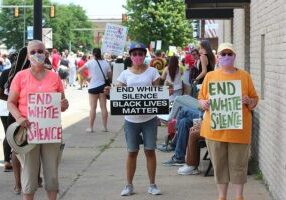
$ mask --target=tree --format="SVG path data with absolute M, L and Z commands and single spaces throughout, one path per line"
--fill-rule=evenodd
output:
M 192 29 L 191 22 L 186 19 L 185 14 L 185 6 L 183 0 L 127 0 L 127 3 L 125 7 L 127 11 L 127 20 L 125 24 L 128 28 L 129 37 L 133 40 L 137 40 L 142 42 L 148 45 L 151 41 L 162 40 L 162 48 L 166 50 L 170 45 L 175 46 L 184 46 L 188 44 L 193 40 L 192 35 Z
M 92 24 L 93 23 L 89 22 L 84 10 L 79 6 L 72 4 L 66 5 L 52 4 L 55 5 L 55 17 L 51 18 L 50 15 L 50 7 L 43 7 L 43 27 L 49 28 L 53 28 L 53 46 L 61 50 L 69 48 L 70 41 L 74 50 L 79 48 L 79 46 L 83 46 L 85 48 L 83 50 L 91 49 L 93 42 L 93 36 L 92 31 L 77 31 L 74 29 L 83 28 L 92 28 Z M 19 5 L 19 13 L 18 17 L 15 17 L 14 8 L 3 8 L 0 14 L 0 44 L 3 43 L 9 48 L 13 48 L 18 49 L 22 47 L 24 39 L 23 38 L 26 34 L 27 26 L 33 26 L 33 8 L 26 8 L 25 15 L 25 28 L 24 25 L 24 8 L 20 8 L 23 4 L 23 0 L 4 0 L 4 5 Z M 33 5 L 33 0 L 26 0 L 26 5 Z M 43 0 L 43 5 L 51 5 L 49 0 Z

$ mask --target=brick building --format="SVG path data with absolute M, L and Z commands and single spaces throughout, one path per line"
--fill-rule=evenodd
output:
M 252 156 L 257 160 L 265 181 L 272 195 L 275 200 L 286 200 L 286 99 L 286 83 L 283 81 L 286 80 L 286 10 L 285 0 L 254 0 L 248 1 L 244 0 L 234 0 L 229 2 L 248 2 L 238 9 L 237 5 L 232 7 L 232 5 L 225 3 L 224 9 L 233 7 L 233 12 L 231 17 L 228 16 L 229 20 L 221 20 L 219 23 L 219 34 L 218 32 L 219 43 L 224 42 L 233 42 L 237 51 L 237 67 L 242 68 L 250 72 L 257 91 L 260 97 L 260 101 L 258 106 L 253 113 L 253 127 L 252 150 Z M 185 1 L 190 4 L 197 2 L 196 0 Z M 216 0 L 216 2 L 227 2 L 223 1 Z M 191 5 L 187 5 L 189 10 Z M 200 4 L 202 9 L 204 5 Z

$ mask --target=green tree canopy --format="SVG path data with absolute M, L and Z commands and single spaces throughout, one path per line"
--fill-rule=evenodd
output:
M 83 47 L 83 50 L 91 49 L 93 42 L 93 35 L 92 31 L 78 31 L 74 29 L 83 28 L 92 28 L 92 23 L 88 21 L 88 17 L 86 16 L 85 12 L 82 7 L 72 4 L 66 5 L 52 4 L 55 5 L 55 17 L 50 17 L 50 7 L 43 7 L 43 27 L 53 29 L 53 46 L 61 50 L 68 48 L 71 41 L 73 51 L 81 46 Z M 27 26 L 33 26 L 33 8 L 25 8 L 25 28 L 24 25 L 24 8 L 19 7 L 19 16 L 17 17 L 14 16 L 15 8 L 3 8 L 0 14 L 0 43 L 6 44 L 7 48 L 12 48 L 19 49 L 24 45 L 24 41 L 23 37 L 28 35 L 26 34 Z M 23 5 L 23 0 L 4 0 L 3 5 Z M 33 5 L 33 0 L 25 0 L 26 5 Z M 43 0 L 43 5 L 51 5 L 49 0 Z
M 128 26 L 128 32 L 131 39 L 140 41 L 148 45 L 151 41 L 162 40 L 162 48 L 166 50 L 170 45 L 175 46 L 185 46 L 193 40 L 192 35 L 192 29 L 191 22 L 186 19 L 185 14 L 185 6 L 183 0 L 127 0 L 127 3 L 125 7 L 127 11 L 128 20 L 124 23 Z

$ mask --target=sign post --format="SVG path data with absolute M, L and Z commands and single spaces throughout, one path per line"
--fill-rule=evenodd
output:
M 219 130 L 238 129 L 242 129 L 243 127 L 242 103 L 241 80 L 234 80 L 232 81 L 218 81 L 209 83 L 210 105 L 211 127 L 212 130 Z

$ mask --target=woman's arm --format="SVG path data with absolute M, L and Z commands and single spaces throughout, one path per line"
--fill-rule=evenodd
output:
M 19 94 L 13 91 L 10 91 L 7 102 L 7 106 L 9 111 L 12 115 L 18 124 L 24 127 L 28 127 L 30 124 L 28 120 L 24 117 L 21 114 L 17 106 Z

